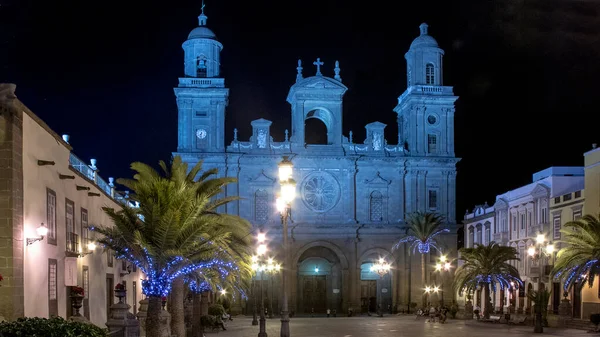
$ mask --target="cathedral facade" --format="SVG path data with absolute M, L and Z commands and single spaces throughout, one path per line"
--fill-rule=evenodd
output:
M 407 308 L 411 302 L 420 303 L 425 285 L 421 284 L 420 256 L 404 247 L 392 252 L 391 247 L 406 234 L 405 216 L 416 211 L 436 212 L 446 217 L 451 233 L 442 238 L 444 250 L 456 252 L 455 184 L 457 159 L 454 152 L 454 96 L 452 87 L 443 85 L 443 51 L 429 34 L 427 24 L 420 25 L 420 35 L 414 40 L 405 56 L 407 64 L 407 88 L 399 97 L 394 112 L 397 116 L 399 134 L 393 136 L 395 144 L 388 143 L 385 136 L 385 124 L 375 121 L 365 126 L 367 138 L 357 143 L 351 132 L 346 136 L 342 127 L 344 95 L 348 88 L 343 84 L 337 61 L 331 77 L 325 76 L 319 59 L 313 63 L 315 76 L 307 76 L 299 60 L 295 82 L 291 84 L 287 100 L 291 106 L 292 124 L 284 139 L 273 139 L 270 130 L 272 122 L 258 117 L 251 123 L 252 135 L 248 140 L 238 139 L 236 128 L 232 143 L 225 145 L 225 117 L 230 92 L 220 74 L 220 56 L 223 46 L 207 26 L 207 17 L 202 13 L 199 17 L 199 24 L 184 43 L 184 74 L 175 90 L 178 112 L 178 155 L 191 165 L 202 160 L 205 168 L 217 167 L 221 176 L 237 177 L 238 183 L 227 186 L 226 195 L 242 197 L 239 201 L 227 205 L 226 212 L 248 219 L 258 231 L 267 233 L 271 254 L 281 261 L 283 257 L 281 250 L 282 224 L 274 204 L 279 190 L 278 163 L 287 155 L 294 165 L 293 177 L 297 182 L 297 198 L 293 201 L 288 236 L 290 240 L 290 260 L 284 267 L 289 269 L 289 310 L 298 313 L 322 313 L 328 309 L 344 312 L 350 308 L 355 312 L 374 311 L 378 303 L 384 308 Z M 326 144 L 307 144 L 305 137 L 305 121 L 318 118 L 327 128 Z M 264 298 L 272 297 L 274 313 L 280 312 L 280 275 L 264 276 Z M 391 271 L 382 277 L 369 269 L 381 257 L 392 265 Z M 440 279 L 427 269 L 427 283 L 442 285 Z M 434 261 L 437 256 L 433 251 L 426 261 Z

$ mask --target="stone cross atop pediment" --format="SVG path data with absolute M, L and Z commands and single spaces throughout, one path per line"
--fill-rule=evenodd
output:
M 252 144 L 254 149 L 266 149 L 264 150 L 270 149 L 270 147 L 272 140 L 270 133 L 270 127 L 272 123 L 271 121 L 261 118 L 251 122 L 253 132 L 250 140 Z
M 367 137 L 364 143 L 370 146 L 371 151 L 383 151 L 386 144 L 384 132 L 386 125 L 380 122 L 376 121 L 365 126 L 367 133 Z

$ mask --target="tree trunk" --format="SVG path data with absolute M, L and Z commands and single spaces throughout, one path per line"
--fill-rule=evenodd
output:
M 484 288 L 484 310 L 483 314 L 485 319 L 489 319 L 490 317 L 491 312 L 492 308 L 492 304 L 490 300 L 490 285 L 485 283 Z
M 425 288 L 426 286 L 426 256 L 422 252 L 421 257 L 421 274 L 422 272 L 421 279 L 421 288 Z M 427 298 L 428 294 L 421 289 L 421 291 L 423 291 L 422 300 L 422 306 L 425 310 L 427 307 Z
M 185 337 L 186 335 L 185 319 L 184 300 L 184 282 L 183 275 L 174 280 L 172 284 L 171 301 L 169 304 L 169 310 L 171 314 L 171 333 L 179 337 Z
M 161 306 L 161 297 L 157 296 L 148 296 L 148 305 L 146 323 L 146 337 L 161 337 L 160 320 L 160 314 L 162 309 Z
M 204 331 L 201 323 L 202 311 L 201 304 L 202 306 L 202 299 L 200 293 L 193 293 L 193 304 L 192 327 L 192 337 L 202 337 Z

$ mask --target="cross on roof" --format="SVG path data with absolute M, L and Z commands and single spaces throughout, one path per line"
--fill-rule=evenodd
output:
M 321 67 L 324 63 L 320 61 L 320 58 L 316 58 L 318 59 L 314 62 L 313 61 L 313 65 L 316 65 L 317 69 L 316 76 L 322 76 L 322 74 L 320 70 L 320 65 Z

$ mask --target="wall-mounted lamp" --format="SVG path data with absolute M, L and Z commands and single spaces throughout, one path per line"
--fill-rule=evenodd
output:
M 319 268 L 317 267 L 316 266 L 314 270 L 316 274 L 317 273 L 319 272 Z
M 95 250 L 97 246 L 95 242 L 94 241 L 90 241 L 87 245 L 87 252 L 83 253 L 84 252 L 80 252 L 79 256 L 82 257 L 83 257 L 90 254 L 94 253 Z
M 43 224 L 45 223 L 41 223 L 41 225 L 36 229 L 36 233 L 37 233 L 39 237 L 33 238 L 27 238 L 26 240 L 26 244 L 29 245 L 30 245 L 38 241 L 40 241 L 44 239 L 48 232 L 48 228 Z

